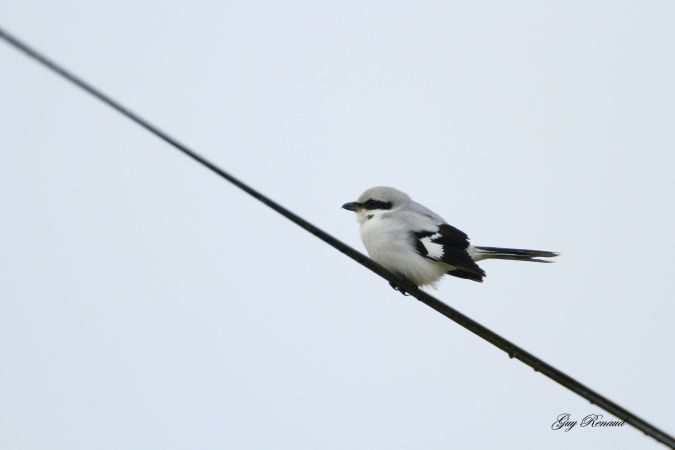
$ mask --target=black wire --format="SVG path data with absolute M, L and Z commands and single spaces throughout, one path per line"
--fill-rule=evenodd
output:
M 66 70 L 0 28 L 0 37 L 12 46 L 29 56 L 97 98 L 158 137 L 263 203 L 362 265 L 403 289 L 418 300 L 504 351 L 512 358 L 516 358 L 554 381 L 562 385 L 641 431 L 675 450 L 675 439 L 666 433 L 564 373 L 432 296 L 408 281 L 394 274 L 363 254 L 355 250 L 244 183 L 201 156 L 89 84 Z

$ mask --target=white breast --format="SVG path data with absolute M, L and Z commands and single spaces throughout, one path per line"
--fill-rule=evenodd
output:
M 450 268 L 442 263 L 432 261 L 420 255 L 415 248 L 414 238 L 405 224 L 385 214 L 386 215 L 376 215 L 372 218 L 363 222 L 360 229 L 361 238 L 367 251 L 371 258 L 386 268 L 402 275 L 419 286 L 432 284 L 444 275 Z

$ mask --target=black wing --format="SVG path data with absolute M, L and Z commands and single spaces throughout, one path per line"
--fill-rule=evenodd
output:
M 473 260 L 470 256 L 467 251 L 469 244 L 468 236 L 460 230 L 448 224 L 441 224 L 437 231 L 423 231 L 414 233 L 416 247 L 420 255 L 435 261 L 441 261 L 456 268 L 447 272 L 450 275 L 475 281 L 482 282 L 485 273 Z

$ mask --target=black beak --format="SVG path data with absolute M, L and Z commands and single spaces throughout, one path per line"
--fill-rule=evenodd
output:
M 352 211 L 356 211 L 362 208 L 362 204 L 358 202 L 348 202 L 350 203 L 346 203 L 341 207 L 344 209 Z

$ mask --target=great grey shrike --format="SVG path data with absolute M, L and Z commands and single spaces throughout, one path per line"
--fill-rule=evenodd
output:
M 343 204 L 343 208 L 355 212 L 360 228 L 361 239 L 370 257 L 387 269 L 404 277 L 418 286 L 433 285 L 445 274 L 478 282 L 482 282 L 486 274 L 475 262 L 486 259 L 501 259 L 537 262 L 553 262 L 542 258 L 557 257 L 558 253 L 546 251 L 474 246 L 470 244 L 467 234 L 450 225 L 441 217 L 424 206 L 412 200 L 406 193 L 391 187 L 380 186 L 368 189 L 356 201 Z

